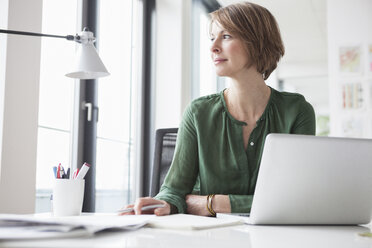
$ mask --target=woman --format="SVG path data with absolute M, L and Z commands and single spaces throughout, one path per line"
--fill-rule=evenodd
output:
M 313 107 L 299 94 L 279 92 L 267 86 L 265 81 L 276 67 L 279 60 L 284 54 L 284 48 L 277 23 L 268 10 L 256 4 L 246 2 L 227 6 L 211 13 L 210 37 L 212 42 L 210 52 L 218 75 L 231 78 L 231 86 L 220 93 L 202 97 L 193 101 L 186 109 L 179 129 L 175 153 L 171 167 L 158 195 L 153 198 L 139 198 L 133 206 L 136 214 L 141 214 L 141 207 L 148 205 L 162 203 L 164 207 L 145 212 L 165 215 L 173 213 L 187 213 L 206 216 L 212 216 L 219 212 L 250 212 L 258 172 L 265 139 L 268 133 L 315 134 L 315 117 Z

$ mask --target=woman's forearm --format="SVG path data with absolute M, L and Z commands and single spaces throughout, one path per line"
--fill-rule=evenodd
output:
M 202 195 L 191 195 L 191 194 L 186 196 L 187 212 L 187 213 L 196 215 L 209 216 L 211 215 L 209 211 L 208 210 L 207 204 L 208 204 L 206 195 L 200 196 Z M 212 200 L 212 207 L 215 213 L 230 213 L 231 209 L 230 200 L 228 195 L 214 195 L 213 199 Z
M 212 200 L 212 207 L 215 213 L 231 213 L 231 209 L 230 200 L 228 195 L 215 195 Z

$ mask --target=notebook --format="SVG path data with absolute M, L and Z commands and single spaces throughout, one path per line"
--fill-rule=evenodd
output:
M 290 224 L 331 225 L 347 225 L 366 224 L 370 222 L 372 217 L 372 140 L 368 139 L 325 137 L 320 137 L 305 135 L 277 134 L 269 134 L 266 139 L 251 210 L 249 217 L 238 214 L 216 214 L 220 218 L 234 218 L 241 219 L 250 224 Z
M 188 214 L 174 214 L 172 215 L 164 216 L 160 216 L 152 219 L 148 222 L 147 226 L 155 228 L 171 229 L 176 230 L 200 230 L 221 227 L 231 226 L 244 224 L 244 221 L 236 219 L 227 219 L 213 218 L 207 217 Z

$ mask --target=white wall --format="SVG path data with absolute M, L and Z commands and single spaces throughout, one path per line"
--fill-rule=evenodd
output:
M 371 27 L 372 19 L 372 1 L 368 0 L 328 0 L 327 5 L 328 33 L 328 64 L 330 92 L 330 107 L 331 135 L 338 136 L 345 136 L 343 126 L 348 118 L 356 125 L 354 129 L 355 133 L 349 133 L 350 136 L 357 136 L 370 137 L 372 133 L 371 130 L 371 102 L 368 98 L 368 93 L 372 90 L 366 81 L 372 79 L 371 74 L 366 72 L 367 64 L 367 53 L 366 49 L 367 45 L 372 44 L 372 31 Z M 357 110 L 342 110 L 342 82 L 362 81 L 366 87 L 364 91 L 365 95 L 366 104 L 363 109 Z M 350 46 L 360 46 L 362 50 L 362 56 L 361 60 L 362 72 L 358 75 L 346 75 L 340 73 L 339 62 L 339 47 Z M 360 119 L 362 126 L 358 125 Z
M 315 62 L 309 61 L 303 60 L 305 61 L 283 63 L 279 66 L 277 71 L 278 77 L 285 81 L 284 88 L 285 91 L 296 92 L 300 93 L 311 103 L 314 108 L 316 115 L 329 115 L 329 98 L 328 75 L 328 65 L 327 61 L 319 61 Z
M 0 140 L 2 140 L 2 133 L 3 119 L 4 99 L 5 81 L 6 59 L 6 55 L 7 37 L 6 35 L 0 34 Z M 8 1 L 0 1 L 0 28 L 5 29 L 8 25 Z M 2 142 L 0 142 L 0 162 L 1 160 Z M 1 167 L 0 168 L 0 179 L 1 177 Z M 1 166 L 1 162 L 0 165 Z
M 0 59 L 6 62 L 5 73 L 1 74 L 0 83 L 2 89 L 0 99 L 3 99 L 2 109 L 1 124 L 2 134 L 1 138 L 0 185 L 0 213 L 33 213 L 35 205 L 36 156 L 37 142 L 38 107 L 39 83 L 41 38 L 25 36 L 13 35 L 7 35 L 7 40 L 6 55 Z M 7 25 L 1 28 L 25 31 L 41 32 L 42 0 L 13 0 L 9 1 L 3 0 L 1 6 L 3 7 L 4 2 L 8 2 L 9 6 Z M 1 51 L 3 51 L 5 43 L 1 43 Z M 1 12 L 5 9 L 1 8 Z

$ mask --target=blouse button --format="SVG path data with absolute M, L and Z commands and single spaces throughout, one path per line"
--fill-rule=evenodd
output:
M 254 142 L 250 142 L 250 145 L 253 146 L 254 146 Z

